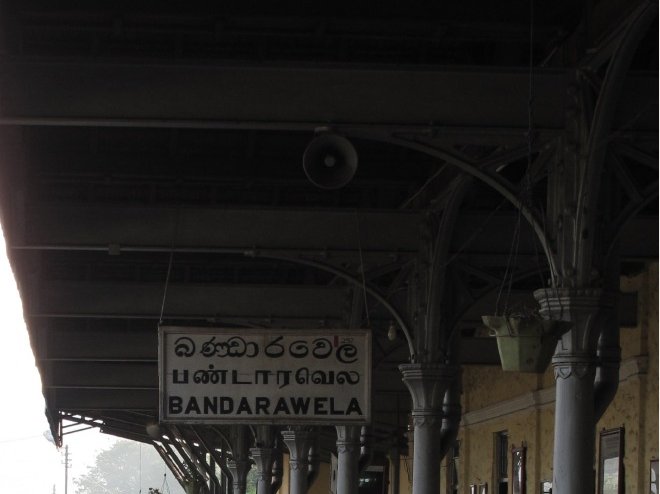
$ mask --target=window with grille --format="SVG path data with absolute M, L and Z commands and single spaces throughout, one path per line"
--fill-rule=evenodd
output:
M 494 463 L 495 490 L 496 494 L 507 494 L 508 490 L 508 431 L 501 431 L 496 433 L 495 434 L 495 446 Z
M 458 494 L 459 477 L 458 474 L 459 448 L 459 442 L 455 440 L 454 444 L 448 454 L 447 469 L 447 487 L 446 492 L 449 494 Z

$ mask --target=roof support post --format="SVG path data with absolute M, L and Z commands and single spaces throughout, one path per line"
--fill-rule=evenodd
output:
M 357 494 L 359 485 L 360 436 L 361 432 L 361 427 L 357 425 L 342 425 L 336 426 L 337 436 L 337 494 Z
M 211 492 L 211 488 L 207 482 L 207 477 L 211 477 L 207 469 L 205 462 L 205 458 L 200 457 L 198 453 L 193 448 L 186 438 L 184 433 L 176 426 L 171 426 L 167 428 L 168 434 L 172 436 L 171 441 L 171 445 L 179 454 L 189 469 L 191 478 L 188 484 L 194 486 L 194 494 L 207 494 Z
M 313 437 L 308 454 L 308 463 L 307 486 L 308 490 L 311 487 L 318 477 L 320 465 L 319 444 L 319 437 L 317 433 Z
M 183 482 L 180 482 L 185 491 L 197 494 L 203 493 L 206 486 L 204 480 L 194 461 L 189 457 L 178 442 L 175 439 L 170 442 L 164 443 L 167 449 L 169 454 L 186 474 Z
M 274 450 L 273 460 L 272 475 L 270 487 L 269 494 L 276 494 L 280 488 L 283 480 L 283 453 L 281 443 L 279 439 L 276 442 L 276 446 Z
M 249 449 L 255 463 L 257 475 L 257 479 L 256 494 L 271 494 L 271 488 L 273 472 L 273 466 L 275 458 L 276 443 L 275 428 L 267 425 L 261 425 L 256 427 L 256 447 Z
M 205 492 L 206 486 L 200 481 L 194 479 L 185 482 L 184 489 L 187 494 L 200 494 Z
M 216 447 L 217 445 L 213 439 L 213 434 L 209 429 L 200 427 L 192 426 L 191 432 L 200 444 L 208 453 L 211 460 L 210 464 L 214 465 L 213 470 L 213 474 L 218 483 L 217 487 L 219 494 L 230 494 L 232 490 L 231 483 L 231 473 L 227 466 L 226 451 L 219 451 Z M 215 467 L 216 465 L 219 469 L 219 473 Z
M 184 472 L 180 469 L 176 462 L 171 458 L 167 450 L 161 443 L 155 441 L 151 441 L 154 447 L 167 466 L 174 476 L 177 481 L 181 486 L 185 485 L 186 480 Z
M 233 494 L 245 494 L 247 483 L 247 476 L 251 467 L 251 463 L 248 454 L 248 449 L 249 431 L 248 426 L 244 425 L 231 426 L 230 433 L 230 439 L 233 457 L 231 460 L 227 461 L 227 466 L 232 475 L 233 483 Z
M 289 466 L 290 470 L 289 483 L 289 494 L 306 494 L 308 489 L 308 476 L 310 463 L 309 452 L 314 440 L 314 432 L 312 428 L 299 426 L 294 426 L 282 431 L 283 440 L 289 451 Z
M 413 478 L 412 494 L 434 494 L 440 491 L 440 481 L 439 466 L 441 459 L 441 434 L 443 418 L 443 403 L 445 394 L 457 376 L 457 368 L 446 364 L 418 363 L 416 364 L 403 364 L 398 367 L 403 375 L 403 381 L 411 393 L 413 404 L 412 416 L 414 429 Z
M 391 488 L 391 494 L 400 494 L 400 449 L 397 438 L 397 443 L 394 444 L 389 451 L 387 456 L 389 461 L 389 473 L 390 471 L 389 481 Z
M 614 318 L 618 284 L 612 247 L 613 239 L 606 235 L 609 218 L 608 203 L 604 188 L 604 163 L 615 113 L 619 102 L 625 77 L 640 40 L 657 14 L 657 3 L 642 4 L 623 22 L 624 32 L 610 60 L 599 92 L 595 95 L 584 72 L 576 71 L 575 80 L 567 89 L 566 130 L 557 161 L 551 168 L 548 183 L 548 226 L 557 268 L 557 276 L 551 288 L 534 292 L 541 305 L 541 314 L 547 318 L 569 321 L 574 325 L 560 340 L 553 358 L 556 387 L 553 474 L 553 492 L 560 494 L 576 494 L 594 491 L 593 465 L 596 422 L 617 390 L 610 382 L 617 377 L 620 355 L 618 348 L 618 331 L 611 328 L 619 322 Z
M 414 429 L 413 494 L 436 494 L 440 489 L 439 464 L 457 434 L 461 415 L 460 402 L 460 369 L 457 364 L 459 335 L 453 331 L 450 323 L 453 305 L 450 300 L 450 292 L 447 288 L 448 270 L 452 259 L 449 255 L 451 239 L 463 199 L 471 184 L 471 178 L 465 174 L 454 181 L 437 228 L 433 228 L 433 217 L 426 223 L 423 235 L 419 267 L 413 290 L 416 318 L 415 354 L 412 359 L 412 363 L 399 366 L 404 382 L 412 397 L 413 406 L 412 415 Z
M 596 415 L 594 382 L 597 368 L 596 346 L 608 314 L 611 314 L 612 300 L 599 289 L 561 289 L 546 298 L 540 298 L 541 314 L 545 317 L 572 322 L 574 326 L 572 330 L 564 334 L 559 343 L 553 361 L 556 389 L 553 482 L 553 491 L 563 494 L 576 494 L 580 492 L 594 492 L 593 469 Z
M 176 429 L 187 445 L 187 450 L 189 455 L 200 468 L 204 478 L 208 477 L 208 487 L 210 494 L 214 494 L 220 490 L 220 481 L 216 475 L 215 464 L 210 449 L 206 447 L 203 443 L 195 441 L 200 438 L 192 428 L 177 427 Z

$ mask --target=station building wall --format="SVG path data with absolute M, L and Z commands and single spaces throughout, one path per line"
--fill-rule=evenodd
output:
M 511 479 L 512 471 L 511 448 L 526 444 L 526 494 L 540 493 L 541 481 L 552 481 L 552 469 L 555 389 L 552 367 L 541 375 L 506 372 L 491 366 L 466 366 L 463 370 L 463 392 L 462 396 L 463 416 L 458 437 L 459 455 L 457 462 L 458 493 L 470 493 L 470 485 L 488 484 L 488 493 L 497 493 L 495 463 L 497 433 L 506 431 L 508 438 L 508 492 L 511 493 Z M 622 357 L 619 387 L 615 397 L 596 427 L 596 459 L 599 454 L 599 431 L 624 427 L 624 452 L 623 456 L 625 493 L 649 493 L 650 461 L 658 458 L 658 262 L 648 263 L 642 274 L 621 278 L 621 289 L 626 292 L 637 292 L 637 326 L 621 328 Z M 400 466 L 399 494 L 409 494 L 412 490 L 412 457 L 402 457 Z M 439 494 L 452 493 L 448 474 L 451 460 L 447 457 L 441 464 L 441 489 Z M 596 460 L 593 474 L 597 476 L 598 464 Z
M 322 460 L 319 465 L 319 469 L 318 474 L 315 480 L 309 487 L 307 494 L 330 494 L 331 478 L 331 464 Z M 290 481 L 289 462 L 289 455 L 284 452 L 283 459 L 284 468 L 283 472 L 282 483 L 278 491 L 279 494 L 285 494 L 289 492 Z

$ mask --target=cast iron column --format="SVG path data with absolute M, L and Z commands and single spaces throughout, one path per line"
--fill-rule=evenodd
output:
M 336 443 L 338 456 L 336 485 L 337 489 L 337 494 L 357 494 L 359 485 L 360 436 L 362 427 L 353 425 L 343 425 L 341 426 L 336 426 L 337 435 L 337 439 Z
M 232 475 L 233 494 L 245 494 L 246 490 L 247 476 L 251 466 L 249 459 L 234 459 L 227 461 L 227 466 Z
M 602 324 L 602 316 L 606 307 L 601 289 L 539 289 L 535 294 L 541 306 L 541 314 L 547 318 L 573 322 L 573 328 L 562 336 L 552 361 L 556 383 L 556 392 L 553 469 L 553 492 L 564 494 L 578 494 L 594 492 L 593 466 L 595 435 L 595 416 L 594 383 L 597 365 L 596 347 Z
M 273 427 L 267 426 L 257 426 L 257 430 L 256 447 L 250 449 L 251 454 L 256 466 L 257 480 L 256 494 L 270 494 L 273 474 L 273 466 L 275 449 L 274 444 L 275 440 Z
M 447 390 L 457 373 L 457 369 L 446 364 L 432 363 L 415 363 L 413 364 L 403 364 L 398 367 L 403 375 L 403 381 L 411 393 L 413 404 L 412 416 L 414 428 L 413 479 L 412 494 L 436 494 L 440 491 L 441 433 L 441 428 L 443 417 L 442 409 L 444 397 Z
M 186 494 L 201 494 L 206 490 L 206 486 L 204 485 L 200 482 L 195 480 L 191 480 L 187 485 L 186 490 Z
M 313 429 L 302 427 L 292 427 L 287 430 L 282 431 L 283 440 L 289 451 L 289 466 L 290 470 L 289 483 L 289 494 L 306 494 L 308 486 L 309 458 L 309 450 L 313 443 Z
M 393 494 L 399 494 L 400 490 L 400 452 L 398 444 L 393 446 L 390 450 L 389 454 L 390 468 L 390 484 L 391 488 L 390 493 Z
M 280 488 L 282 484 L 283 478 L 283 452 L 280 444 L 278 443 L 274 451 L 273 460 L 272 477 L 272 481 L 270 487 L 270 494 L 275 494 Z
M 245 494 L 246 488 L 247 476 L 251 467 L 251 463 L 248 454 L 248 444 L 249 430 L 247 426 L 242 425 L 232 426 L 230 430 L 230 441 L 233 458 L 227 461 L 227 466 L 232 475 L 233 494 Z
M 270 489 L 272 478 L 272 469 L 274 456 L 272 448 L 260 447 L 251 449 L 252 457 L 256 465 L 257 479 L 256 494 L 270 494 Z

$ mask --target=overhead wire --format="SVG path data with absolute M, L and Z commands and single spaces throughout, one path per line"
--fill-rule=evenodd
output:
M 175 244 L 178 232 L 180 219 L 180 212 L 177 208 L 175 222 L 173 230 L 170 248 L 170 252 L 163 294 L 160 313 L 159 318 L 159 326 L 163 325 L 163 318 L 169 285 L 172 269 L 174 256 Z
M 531 210 L 532 202 L 532 187 L 530 173 L 532 166 L 534 119 L 534 100 L 535 96 L 534 87 L 534 0 L 530 0 L 529 16 L 530 20 L 529 41 L 529 65 L 527 114 L 528 118 L 527 141 L 527 164 L 521 182 L 521 187 L 518 198 L 517 215 L 511 245 L 503 278 L 498 293 L 495 306 L 495 314 L 499 315 L 500 302 L 506 286 L 506 294 L 504 298 L 504 307 L 501 315 L 508 316 L 510 297 L 519 250 L 522 221 L 522 211 L 525 207 Z M 537 244 L 533 241 L 535 252 Z
M 362 283 L 363 299 L 365 314 L 367 322 L 367 327 L 371 328 L 369 310 L 367 297 L 366 280 L 364 260 L 363 253 L 361 237 L 360 220 L 358 211 L 356 209 L 356 221 L 357 235 L 360 264 L 361 279 Z

